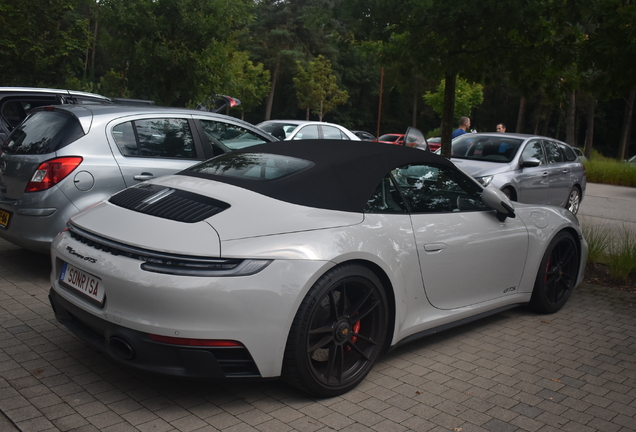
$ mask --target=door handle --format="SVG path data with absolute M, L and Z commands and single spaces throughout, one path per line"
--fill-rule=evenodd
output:
M 542 175 L 544 177 L 546 177 L 550 174 L 548 172 L 544 172 Z
M 446 249 L 449 247 L 444 243 L 431 243 L 423 245 L 426 252 L 438 252 L 444 249 Z
M 134 175 L 133 178 L 134 180 L 143 181 L 149 180 L 155 178 L 155 177 L 152 173 L 144 172 L 138 175 Z

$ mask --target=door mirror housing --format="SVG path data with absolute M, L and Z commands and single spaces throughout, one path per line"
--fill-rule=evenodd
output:
M 521 164 L 522 167 L 535 167 L 540 165 L 541 163 L 539 159 L 535 158 L 529 158 L 524 160 L 523 160 Z
M 482 193 L 481 198 L 485 205 L 497 211 L 497 219 L 502 222 L 508 217 L 512 218 L 516 217 L 512 203 L 504 193 L 496 188 L 486 187 Z

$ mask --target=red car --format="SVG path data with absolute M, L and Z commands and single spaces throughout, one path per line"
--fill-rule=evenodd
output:
M 380 142 L 390 144 L 403 145 L 403 142 L 405 134 L 387 134 L 380 136 L 377 141 Z
M 428 139 L 427 140 L 427 141 L 429 145 L 430 151 L 434 152 L 435 151 L 441 147 L 441 137 L 433 137 Z

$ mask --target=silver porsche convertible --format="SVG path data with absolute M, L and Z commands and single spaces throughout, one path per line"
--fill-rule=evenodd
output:
M 334 396 L 351 390 L 368 375 L 379 355 L 408 341 L 514 307 L 527 304 L 538 313 L 557 313 L 582 279 L 588 249 L 575 217 L 564 208 L 513 203 L 499 190 L 483 186 L 443 157 L 417 149 L 368 142 L 311 140 L 264 144 L 221 155 L 170 176 L 161 177 L 124 190 L 71 218 L 67 228 L 53 241 L 50 300 L 58 320 L 88 344 L 123 364 L 148 371 L 187 378 L 228 380 L 281 378 L 314 396 Z

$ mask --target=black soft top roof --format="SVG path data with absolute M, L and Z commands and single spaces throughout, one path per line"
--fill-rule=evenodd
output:
M 407 164 L 422 163 L 455 167 L 446 158 L 423 150 L 402 146 L 364 141 L 322 140 L 299 140 L 274 142 L 241 149 L 236 153 L 252 153 L 273 154 L 293 157 L 312 162 L 312 167 L 278 179 L 259 181 L 220 175 L 214 175 L 186 169 L 178 174 L 209 179 L 234 185 L 283 201 L 311 207 L 352 212 L 362 212 L 368 200 L 383 176 L 393 169 Z

